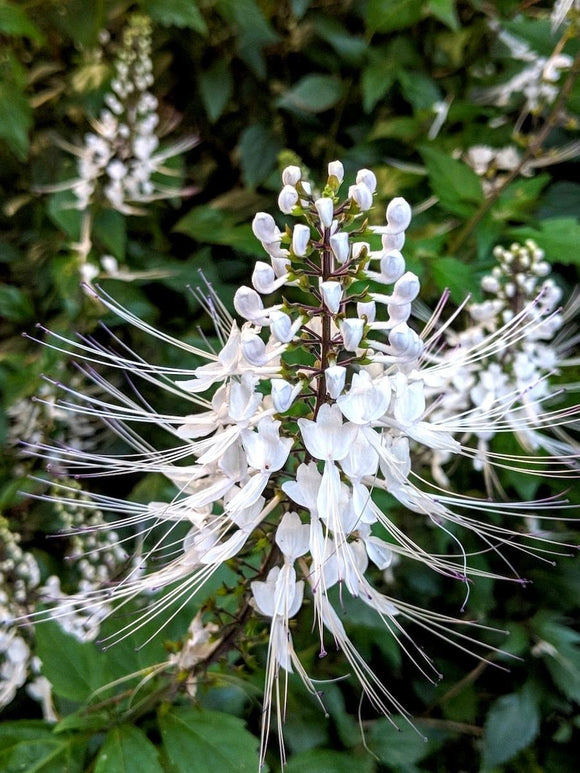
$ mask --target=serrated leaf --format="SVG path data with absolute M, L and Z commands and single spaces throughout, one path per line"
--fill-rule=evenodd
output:
M 240 160 L 244 182 L 248 188 L 253 189 L 260 183 L 264 181 L 275 168 L 278 154 L 281 149 L 281 144 L 268 128 L 257 124 L 248 127 L 242 132 L 239 144 Z
M 156 747 L 149 740 L 143 731 L 136 727 L 129 725 L 123 725 L 110 730 L 100 750 L 95 762 L 94 773 L 163 773 Z
M 211 123 L 215 122 L 222 114 L 233 93 L 233 77 L 228 63 L 224 60 L 220 59 L 209 68 L 199 75 L 199 79 L 200 91 L 206 112 Z
M 196 773 L 242 773 L 246 771 L 254 773 L 258 768 L 258 754 L 259 740 L 246 730 L 243 721 L 225 713 L 184 708 L 172 708 L 167 712 L 162 714 L 159 719 L 164 748 L 175 773 L 191 773 L 191 761 L 196 760 Z
M 51 683 L 55 694 L 76 702 L 85 702 L 95 690 L 109 682 L 110 678 L 105 655 L 98 650 L 94 642 L 81 642 L 74 636 L 65 632 L 56 622 L 48 621 L 36 626 L 37 652 L 42 661 L 42 671 Z
M 199 9 L 196 4 L 195 0 L 142 0 L 142 4 L 144 8 L 153 20 L 164 26 L 173 26 L 191 29 L 203 35 L 208 34 L 207 26 Z
M 509 234 L 520 241 L 531 238 L 545 251 L 548 260 L 566 265 L 580 265 L 580 223 L 575 217 L 551 218 L 540 223 L 539 228 L 525 227 L 512 229 Z
M 488 713 L 485 724 L 485 731 L 483 749 L 483 762 L 484 768 L 492 768 L 510 760 L 519 752 L 531 743 L 538 734 L 540 725 L 540 714 L 536 698 L 531 686 L 526 686 L 520 692 L 503 696 L 494 702 Z
M 85 753 L 84 742 L 76 736 L 58 736 L 53 734 L 42 721 L 24 721 L 5 722 L 0 725 L 0 768 L 3 773 L 79 773 L 83 770 Z
M 41 31 L 30 19 L 22 8 L 7 2 L 0 2 L 0 34 L 11 36 L 27 37 L 36 42 L 42 42 L 43 38 Z
M 442 152 L 426 146 L 421 146 L 419 149 L 427 167 L 430 182 L 441 206 L 452 214 L 463 216 L 469 216 L 485 200 L 480 179 L 474 171 L 466 164 L 454 159 Z
M 318 74 L 312 74 L 304 77 L 284 94 L 278 101 L 278 106 L 295 109 L 314 114 L 324 112 L 334 106 L 342 98 L 343 88 L 341 81 L 334 76 Z
M 423 14 L 423 0 L 369 0 L 366 15 L 367 26 L 370 30 L 380 32 L 388 32 L 407 28 L 420 20 Z
M 0 82 L 0 140 L 4 140 L 20 161 L 24 161 L 27 157 L 29 146 L 28 134 L 33 122 L 32 117 L 32 110 L 28 101 L 24 95 L 7 82 Z

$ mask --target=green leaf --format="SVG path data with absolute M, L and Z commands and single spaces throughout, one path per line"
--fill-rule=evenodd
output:
M 565 265 L 580 265 L 580 223 L 575 217 L 567 217 L 563 218 L 551 218 L 541 222 L 538 229 L 530 227 L 515 228 L 510 231 L 510 236 L 521 241 L 531 238 L 545 251 L 547 259 L 552 262 L 556 262 Z
M 75 736 L 65 735 L 60 736 L 54 735 L 42 721 L 26 720 L 13 722 L 5 722 L 0 725 L 0 768 L 3 773 L 81 773 L 84 767 L 85 748 L 82 740 Z
M 282 147 L 280 142 L 272 135 L 271 131 L 262 125 L 257 124 L 248 127 L 241 133 L 239 148 L 243 179 L 248 188 L 253 189 L 260 183 L 264 181 L 276 166 L 277 156 Z
M 266 73 L 265 61 L 262 52 L 264 48 L 277 42 L 280 38 L 266 19 L 259 5 L 253 0 L 217 0 L 216 9 L 222 16 L 238 32 L 237 45 L 237 50 L 240 57 L 253 71 L 258 78 L 266 78 Z
M 324 112 L 338 103 L 343 93 L 343 87 L 341 81 L 334 76 L 318 74 L 312 74 L 304 77 L 284 94 L 278 101 L 278 106 L 286 108 L 295 109 L 310 113 L 319 113 Z
M 208 31 L 207 26 L 199 9 L 196 4 L 195 0 L 142 0 L 142 4 L 144 8 L 153 20 L 166 27 L 172 26 L 191 29 L 205 36 Z
M 252 232 L 251 226 L 247 224 L 237 225 L 231 216 L 216 208 L 209 206 L 202 206 L 194 208 L 179 221 L 174 228 L 175 232 L 183 233 L 203 243 L 226 245 L 250 255 L 255 255 L 260 246 Z
M 144 733 L 139 728 L 129 725 L 123 725 L 110 730 L 96 759 L 94 773 L 163 773 L 157 750 Z
M 285 773 L 329 773 L 364 773 L 372 773 L 374 767 L 372 759 L 369 755 L 358 757 L 342 752 L 320 749 L 310 750 L 291 756 L 285 769 Z
M 225 713 L 184 708 L 172 708 L 166 713 L 161 714 L 159 721 L 164 746 L 175 773 L 191 773 L 194 759 L 196 773 L 241 773 L 246 771 L 254 773 L 258 768 L 258 751 L 259 741 L 245 729 L 243 721 Z
M 503 696 L 493 703 L 486 718 L 483 751 L 483 762 L 484 768 L 492 768 L 509 760 L 532 742 L 539 732 L 540 722 L 540 714 L 537 702 L 532 687 L 528 685 L 519 692 Z
M 441 99 L 441 92 L 433 80 L 425 73 L 414 71 L 401 70 L 398 75 L 399 82 L 404 95 L 407 100 L 416 110 L 429 109 L 433 106 L 433 104 Z
M 387 56 L 387 50 L 385 46 L 380 49 L 372 49 L 369 53 L 369 64 L 363 69 L 361 77 L 361 85 L 363 100 L 363 108 L 366 113 L 370 113 L 378 102 L 387 94 L 397 77 L 399 71 L 392 59 Z
M 387 719 L 378 719 L 373 723 L 367 736 L 368 747 L 379 759 L 390 767 L 396 768 L 415 764 L 433 752 L 443 742 L 444 734 L 429 729 L 429 738 L 424 737 L 419 731 L 409 724 L 407 720 L 401 716 L 394 715 L 392 719 L 396 727 Z
M 580 634 L 571 628 L 563 624 L 560 620 L 550 613 L 539 613 L 532 621 L 532 627 L 536 636 L 539 640 L 537 652 L 541 654 L 554 682 L 565 696 L 580 703 Z
M 450 157 L 442 152 L 426 146 L 421 146 L 419 149 L 427 167 L 429 178 L 434 192 L 437 196 L 442 207 L 451 213 L 462 216 L 469 216 L 485 200 L 480 179 L 470 167 L 463 163 Z
M 430 268 L 437 287 L 441 291 L 449 289 L 453 299 L 457 303 L 461 303 L 469 293 L 473 283 L 473 276 L 474 272 L 472 267 L 453 257 L 443 257 L 433 260 L 430 264 Z
M 420 20 L 423 14 L 423 0 L 369 0 L 367 7 L 366 25 L 371 31 L 382 32 L 404 29 L 411 26 Z
M 111 209 L 106 209 L 99 212 L 94 221 L 94 235 L 111 254 L 116 258 L 122 262 L 125 258 L 127 236 L 126 229 L 126 219 L 121 213 Z
M 7 82 L 0 82 L 0 140 L 4 140 L 20 161 L 27 159 L 29 145 L 28 133 L 32 126 L 32 110 L 26 97 L 11 84 Z
M 42 34 L 39 28 L 31 21 L 22 8 L 11 4 L 7 2 L 0 2 L 0 34 L 10 36 L 27 37 L 36 42 L 42 42 L 43 38 Z
M 81 642 L 76 637 L 65 632 L 56 622 L 48 621 L 36 626 L 37 652 L 42 661 L 42 672 L 52 684 L 54 692 L 61 697 L 78 702 L 85 702 L 95 690 L 110 681 L 105 654 L 98 650 L 94 642 Z
M 51 195 L 48 204 L 47 211 L 50 218 L 56 226 L 63 230 L 66 235 L 73 241 L 80 241 L 82 213 L 74 207 L 76 200 L 74 196 L 70 190 L 65 190 Z
M 214 123 L 222 114 L 233 93 L 233 80 L 230 68 L 228 64 L 223 58 L 216 62 L 199 76 L 199 81 L 201 97 L 210 122 Z
M 428 9 L 431 15 L 438 19 L 453 31 L 457 31 L 460 27 L 456 11 L 456 4 L 455 0 L 429 0 Z
M 21 323 L 34 317 L 34 308 L 29 298 L 22 290 L 17 287 L 8 285 L 0 285 L 0 308 L 2 317 L 17 323 Z
M 335 18 L 328 16 L 318 16 L 314 23 L 316 32 L 319 36 L 331 45 L 341 60 L 355 66 L 359 66 L 367 50 L 368 46 L 367 42 L 360 36 L 355 35 Z

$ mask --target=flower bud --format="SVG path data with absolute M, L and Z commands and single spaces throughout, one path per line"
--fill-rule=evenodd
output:
M 407 322 L 411 314 L 411 303 L 405 303 L 397 304 L 391 303 L 387 305 L 387 310 L 389 318 L 389 322 L 393 327 L 402 322 Z
M 491 293 L 497 293 L 500 288 L 500 284 L 498 280 L 494 277 L 490 275 L 482 277 L 481 284 L 481 288 L 485 291 Z
M 328 166 L 328 177 L 335 176 L 338 180 L 339 184 L 343 182 L 344 176 L 344 169 L 343 165 L 340 161 L 336 160 L 329 163 Z
M 386 211 L 386 217 L 388 225 L 387 232 L 397 234 L 406 230 L 410 223 L 412 214 L 410 206 L 405 199 L 401 197 L 397 197 L 390 202 Z
M 362 256 L 363 251 L 366 251 L 367 256 L 370 250 L 370 246 L 368 242 L 355 242 L 352 246 L 352 258 L 355 260 L 359 260 Z
M 301 178 L 302 174 L 300 167 L 295 165 L 290 165 L 285 168 L 282 173 L 282 181 L 285 186 L 295 186 Z
M 404 231 L 397 234 L 391 233 L 384 233 L 382 236 L 382 246 L 385 251 L 397 250 L 401 250 L 403 248 L 405 241 L 405 235 Z
M 334 314 L 338 313 L 342 297 L 343 288 L 340 282 L 332 281 L 325 281 L 320 284 L 320 289 L 324 303 L 330 312 Z
M 389 337 L 389 342 L 396 355 L 406 360 L 413 360 L 420 356 L 423 350 L 423 343 L 419 336 L 404 322 L 402 322 L 391 330 Z
M 401 278 L 396 281 L 393 292 L 392 299 L 392 303 L 408 303 L 414 300 L 420 292 L 420 283 L 418 278 L 413 272 L 406 272 Z
M 294 385 L 284 379 L 274 378 L 270 380 L 271 386 L 271 397 L 275 410 L 279 413 L 284 413 L 290 408 L 296 397 L 300 393 L 302 386 L 300 382 Z
M 291 214 L 298 201 L 298 193 L 294 187 L 290 185 L 285 185 L 280 192 L 278 199 L 278 205 L 282 213 L 287 214 Z
M 366 320 L 369 324 L 375 321 L 376 315 L 376 304 L 373 300 L 368 302 L 357 302 L 357 313 L 358 317 L 366 317 Z
M 294 227 L 292 237 L 292 250 L 296 256 L 302 257 L 305 255 L 311 235 L 309 227 L 303 224 L 296 224 Z
M 292 340 L 297 330 L 301 324 L 302 320 L 300 317 L 294 324 L 288 314 L 279 310 L 270 311 L 270 327 L 273 334 L 279 342 L 287 343 Z
M 353 352 L 356 352 L 362 338 L 364 329 L 364 320 L 357 318 L 348 318 L 340 321 L 340 330 L 343 340 L 343 345 L 345 350 Z
M 269 294 L 273 292 L 283 285 L 287 279 L 287 274 L 277 278 L 271 265 L 262 261 L 257 261 L 252 274 L 252 284 L 257 291 L 262 294 Z
M 252 223 L 252 230 L 257 239 L 267 243 L 279 240 L 280 232 L 273 218 L 270 214 L 264 212 L 258 212 L 255 216 Z
M 267 363 L 266 345 L 262 339 L 255 333 L 246 333 L 241 340 L 241 348 L 244 358 L 252 365 L 260 367 Z
M 405 261 L 401 253 L 397 250 L 392 250 L 381 258 L 380 266 L 382 282 L 383 281 L 388 284 L 396 282 L 403 276 L 406 266 Z
M 322 224 L 326 228 L 330 228 L 333 220 L 334 208 L 333 200 L 328 197 L 323 197 L 316 200 L 314 203 Z
M 346 370 L 345 366 L 335 365 L 328 367 L 325 371 L 325 383 L 327 392 L 332 399 L 337 399 L 342 392 L 344 388 L 346 376 Z
M 330 237 L 330 245 L 333 252 L 338 263 L 343 264 L 348 260 L 350 247 L 349 242 L 349 235 L 345 232 L 338 232 Z
M 357 204 L 361 211 L 366 211 L 371 208 L 373 199 L 371 190 L 363 183 L 360 183 L 349 187 L 349 198 Z
M 372 194 L 376 191 L 377 182 L 375 174 L 371 170 L 367 169 L 362 169 L 357 172 L 356 181 L 357 184 L 364 184 L 369 190 Z
M 236 292 L 234 296 L 234 307 L 238 315 L 251 322 L 262 326 L 268 324 L 268 319 L 264 312 L 264 306 L 260 295 L 253 289 L 242 285 Z

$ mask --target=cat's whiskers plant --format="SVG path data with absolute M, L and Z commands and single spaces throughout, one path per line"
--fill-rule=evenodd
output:
M 388 570 L 394 557 L 417 561 L 468 588 L 472 577 L 502 577 L 497 571 L 469 565 L 471 556 L 455 533 L 465 528 L 481 541 L 481 551 L 499 554 L 515 582 L 523 582 L 504 553 L 512 548 L 543 557 L 546 541 L 532 538 L 504 521 L 532 512 L 567 515 L 565 500 L 496 503 L 447 490 L 422 478 L 413 459 L 417 449 L 445 457 L 474 455 L 460 437 L 483 422 L 502 431 L 513 431 L 508 416 L 517 411 L 518 391 L 471 414 L 461 407 L 459 415 L 429 405 L 432 383 L 445 371 L 440 357 L 434 357 L 436 321 L 429 322 L 422 337 L 411 321 L 413 304 L 420 292 L 419 278 L 407 269 L 402 252 L 412 209 L 403 198 L 394 198 L 386 209 L 386 226 L 367 226 L 376 186 L 375 174 L 362 168 L 344 199 L 338 198 L 344 175 L 342 163 L 334 161 L 320 194 L 295 165 L 285 168 L 279 209 L 296 220 L 281 230 L 270 213 L 257 213 L 252 228 L 270 259 L 256 262 L 251 287 L 239 287 L 233 301 L 242 326 L 231 318 L 209 285 L 205 303 L 213 313 L 221 348 L 216 353 L 178 341 L 139 320 L 100 289 L 87 291 L 126 321 L 181 350 L 183 360 L 201 360 L 202 365 L 175 368 L 149 364 L 116 340 L 120 353 L 84 336 L 70 341 L 47 331 L 46 345 L 73 353 L 88 379 L 101 387 L 102 398 L 77 392 L 62 407 L 101 417 L 128 446 L 128 453 L 113 456 L 45 447 L 39 451 L 69 475 L 87 478 L 158 472 L 174 485 L 174 494 L 161 501 L 138 503 L 100 493 L 86 493 L 89 502 L 115 515 L 115 522 L 102 528 L 139 525 L 146 544 L 139 565 L 125 579 L 70 602 L 124 606 L 141 594 L 159 596 L 110 638 L 108 645 L 157 618 L 160 625 L 186 605 L 226 563 L 239 576 L 238 620 L 216 637 L 223 640 L 197 669 L 240 641 L 252 608 L 270 624 L 260 761 L 264 764 L 271 720 L 275 715 L 284 762 L 283 727 L 289 673 L 296 672 L 312 695 L 318 695 L 318 683 L 306 672 L 293 642 L 294 618 L 310 608 L 323 656 L 330 642 L 343 652 L 369 701 L 387 716 L 393 711 L 411 720 L 401 704 L 365 662 L 350 639 L 340 616 L 345 593 L 371 608 L 425 676 L 439 679 L 437 669 L 408 633 L 404 624 L 412 623 L 472 654 L 479 643 L 470 630 L 484 626 L 414 606 L 380 591 L 369 576 Z M 446 555 L 433 554 L 400 526 L 396 512 L 384 511 L 375 500 L 382 490 L 448 536 L 455 548 Z M 528 311 L 518 312 L 499 329 L 487 328 L 470 347 L 467 363 L 476 363 L 520 340 Z M 183 402 L 175 412 L 157 410 L 137 390 L 138 380 Z M 127 371 L 132 389 L 127 395 L 97 374 L 95 365 Z M 169 443 L 159 448 L 143 436 L 150 424 L 165 433 Z M 51 500 L 70 503 L 68 485 L 56 483 Z M 554 469 L 578 478 L 578 468 L 555 458 Z M 270 307 L 262 298 L 280 290 L 286 294 Z M 489 465 L 503 462 L 489 453 Z M 206 626 L 214 622 L 207 610 Z

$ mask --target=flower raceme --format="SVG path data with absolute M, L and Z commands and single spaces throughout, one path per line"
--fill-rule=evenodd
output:
M 395 198 L 386 209 L 386 225 L 369 227 L 367 217 L 377 185 L 371 170 L 360 170 L 345 199 L 338 198 L 345 171 L 335 160 L 321 193 L 293 166 L 284 170 L 280 209 L 298 222 L 281 230 L 270 213 L 257 213 L 252 229 L 269 258 L 256 263 L 251 286 L 238 288 L 233 303 L 242 323 L 233 320 L 210 286 L 204 301 L 214 320 L 221 348 L 215 352 L 177 341 L 136 318 L 102 290 L 86 289 L 111 311 L 202 364 L 190 369 L 149 364 L 125 348 L 119 354 L 89 338 L 71 342 L 50 333 L 46 345 L 73 351 L 88 379 L 99 385 L 104 396 L 73 394 L 61 406 L 104 419 L 129 446 L 127 454 L 112 456 L 45 448 L 67 474 L 89 477 L 158 472 L 175 486 L 174 496 L 166 501 L 135 503 L 100 493 L 90 495 L 95 506 L 115 516 L 111 527 L 139 524 L 150 543 L 141 565 L 116 585 L 90 594 L 85 603 L 127 603 L 143 591 L 153 597 L 145 612 L 118 632 L 118 637 L 165 613 L 170 603 L 182 607 L 225 562 L 239 567 L 243 601 L 238 623 L 242 628 L 252 609 L 270 624 L 260 762 L 264 762 L 274 707 L 284 763 L 283 729 L 286 681 L 279 674 L 296 672 L 316 697 L 319 690 L 303 666 L 293 641 L 293 620 L 304 606 L 311 610 L 322 656 L 330 643 L 343 652 L 369 700 L 379 711 L 410 716 L 365 662 L 352 643 L 341 619 L 341 598 L 345 591 L 373 610 L 428 679 L 438 677 L 430 661 L 408 636 L 404 623 L 412 622 L 468 652 L 478 642 L 458 625 L 476 625 L 422 609 L 382 593 L 371 580 L 373 568 L 383 573 L 394 560 L 416 560 L 438 573 L 468 585 L 469 576 L 499 576 L 471 565 L 455 532 L 462 528 L 481 540 L 483 551 L 534 550 L 534 542 L 501 523 L 501 517 L 553 511 L 558 502 L 496 503 L 446 491 L 420 477 L 412 458 L 418 448 L 448 456 L 473 454 L 456 436 L 479 428 L 483 420 L 496 423 L 499 431 L 511 431 L 506 412 L 521 412 L 515 392 L 472 414 L 437 415 L 428 401 L 431 385 L 443 366 L 429 354 L 439 335 L 435 318 L 419 334 L 411 320 L 413 303 L 421 290 L 418 276 L 407 270 L 403 250 L 412 210 L 403 198 Z M 450 537 L 457 548 L 448 555 L 430 553 L 401 529 L 395 516 L 376 504 L 383 491 Z M 177 413 L 158 412 L 137 390 L 138 379 L 182 402 Z M 513 341 L 509 322 L 472 346 L 474 360 Z M 127 371 L 133 388 L 126 394 L 97 373 L 96 364 Z M 142 433 L 151 423 L 168 435 L 168 447 L 153 447 Z M 574 475 L 567 461 L 546 459 L 551 475 Z M 270 306 L 265 297 L 283 289 Z

